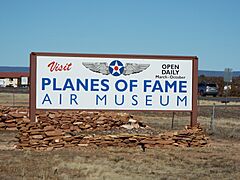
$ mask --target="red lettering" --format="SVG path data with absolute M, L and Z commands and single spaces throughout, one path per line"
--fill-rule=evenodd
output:
M 53 61 L 48 64 L 48 65 L 50 72 L 57 71 L 69 71 L 71 69 L 72 63 L 67 63 L 64 65 L 58 63 L 54 61 Z
M 62 71 L 63 67 L 61 64 L 58 69 L 58 71 Z
M 57 62 L 55 66 L 55 71 L 58 71 L 58 68 L 59 64 Z
M 50 71 L 53 72 L 54 70 L 55 61 L 53 61 L 47 65 L 49 66 L 47 67 L 50 67 Z
M 67 64 L 66 64 L 63 69 L 65 71 L 67 71 Z
M 68 64 L 67 70 L 69 71 L 71 69 L 72 63 Z

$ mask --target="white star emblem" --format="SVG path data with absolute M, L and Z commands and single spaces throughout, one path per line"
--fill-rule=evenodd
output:
M 112 74 L 116 73 L 121 74 L 120 69 L 123 68 L 123 65 L 119 65 L 117 61 L 116 60 L 114 65 L 112 65 L 108 66 L 112 69 Z

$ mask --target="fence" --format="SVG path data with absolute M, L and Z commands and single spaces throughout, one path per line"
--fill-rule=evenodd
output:
M 214 102 L 216 103 L 211 103 L 211 105 L 203 105 L 198 107 L 199 109 L 199 114 L 198 119 L 201 124 L 208 133 L 211 134 L 217 138 L 227 138 L 240 139 L 240 103 L 233 103 L 231 102 L 227 104 L 223 103 L 222 104 L 218 103 Z

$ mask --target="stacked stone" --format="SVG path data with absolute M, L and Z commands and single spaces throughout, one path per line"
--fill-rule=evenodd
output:
M 48 112 L 39 112 L 37 115 L 37 122 L 43 126 L 52 126 L 56 129 L 61 129 L 65 132 L 74 132 L 91 131 L 89 132 L 96 131 L 101 131 L 119 128 L 128 122 L 128 120 L 132 118 L 132 116 L 126 113 L 103 112 L 101 112 L 79 111 L 52 111 Z
M 39 113 L 38 115 L 37 122 L 18 122 L 19 136 L 18 134 L 19 142 L 16 148 L 25 149 L 52 150 L 53 149 L 67 147 L 75 147 L 98 146 L 103 147 L 110 146 L 131 147 L 140 146 L 144 148 L 168 146 L 178 146 L 182 147 L 203 146 L 207 144 L 207 139 L 204 134 L 203 130 L 199 127 L 191 128 L 186 128 L 185 130 L 173 132 L 168 132 L 156 135 L 142 134 L 111 134 L 97 135 L 93 132 L 117 129 L 125 126 L 129 121 L 134 122 L 130 115 L 125 113 L 99 112 L 87 112 L 69 111 L 67 114 L 62 112 L 55 112 Z M 134 123 L 139 125 L 133 127 L 143 127 L 142 124 L 137 122 Z
M 197 147 L 204 146 L 207 144 L 208 140 L 203 131 L 200 127 L 195 127 L 190 129 L 188 128 L 184 130 L 172 132 L 167 132 L 157 135 L 137 134 L 133 135 L 129 134 L 111 135 L 99 136 L 100 135 L 92 136 L 85 136 L 82 140 L 78 145 L 81 146 L 95 145 L 100 146 L 115 146 L 130 147 L 141 146 L 146 148 L 157 147 L 169 146 L 190 147 Z
M 36 122 L 31 122 L 27 117 L 28 113 L 27 109 L 18 108 L 0 107 L 0 129 L 5 130 L 19 130 L 17 137 L 19 141 L 16 148 L 23 149 L 52 150 L 58 148 L 76 147 L 95 146 L 105 147 L 108 146 L 131 147 L 141 146 L 142 148 L 146 148 L 168 146 L 188 147 L 203 146 L 207 144 L 208 140 L 203 130 L 199 127 L 192 127 L 194 128 L 186 127 L 184 130 L 172 132 L 167 132 L 160 134 L 150 128 L 140 121 L 134 120 L 132 116 L 126 113 L 106 112 L 73 111 L 39 111 L 36 115 Z M 136 134 L 136 129 L 150 129 L 151 133 L 145 133 L 149 131 L 143 131 L 144 134 Z M 127 133 L 123 130 L 128 130 Z
M 19 134 L 18 136 L 20 144 L 17 146 L 20 148 L 29 147 L 33 148 L 37 148 L 43 149 L 48 147 L 52 148 L 69 147 L 74 146 L 78 144 L 80 139 L 84 139 L 84 135 L 80 135 L 80 133 L 90 134 L 99 131 L 104 131 L 121 128 L 122 125 L 126 124 L 131 117 L 130 115 L 125 113 L 101 112 L 72 111 L 54 111 L 50 112 L 38 112 L 36 122 L 24 121 L 20 121 L 17 125 L 19 130 Z
M 1 107 L 0 108 L 0 130 L 17 130 L 17 123 L 27 121 L 29 122 L 29 118 L 28 120 L 27 115 L 28 113 L 26 109 L 19 108 Z

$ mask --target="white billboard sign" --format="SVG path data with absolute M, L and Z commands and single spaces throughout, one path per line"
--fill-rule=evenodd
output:
M 36 109 L 65 109 L 98 110 L 164 110 L 192 111 L 193 73 L 193 61 L 186 59 L 157 59 L 152 58 L 148 59 L 142 58 L 88 57 L 46 56 L 38 55 L 36 59 Z

